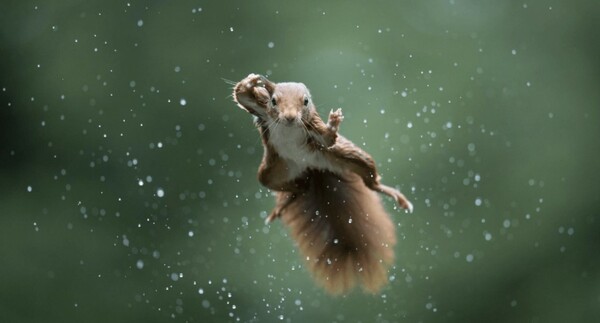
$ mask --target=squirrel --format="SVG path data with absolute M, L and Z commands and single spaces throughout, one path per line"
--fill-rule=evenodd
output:
M 275 207 L 266 219 L 266 224 L 280 217 L 290 231 L 316 281 L 332 294 L 345 294 L 359 282 L 365 292 L 376 293 L 388 282 L 387 271 L 394 259 L 393 249 L 396 243 L 395 228 L 376 192 L 390 196 L 403 208 L 412 213 L 414 205 L 398 190 L 382 184 L 373 159 L 370 155 L 337 132 L 343 119 L 342 109 L 331 110 L 327 124 L 320 118 L 307 87 L 302 83 L 287 82 L 275 83 L 258 74 L 251 74 L 234 85 L 233 98 L 239 107 L 253 115 L 264 147 L 264 153 L 257 174 L 260 183 L 276 193 Z

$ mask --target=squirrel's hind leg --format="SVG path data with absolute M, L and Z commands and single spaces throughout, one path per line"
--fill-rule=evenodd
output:
M 383 184 L 380 181 L 380 177 L 377 171 L 374 160 L 365 152 L 343 137 L 339 137 L 338 144 L 334 146 L 335 150 L 331 151 L 339 158 L 334 159 L 336 163 L 341 163 L 347 169 L 361 177 L 366 186 L 372 190 L 388 195 L 396 201 L 398 205 L 412 213 L 413 209 L 412 203 L 398 190 Z
M 387 195 L 394 199 L 401 207 L 405 209 L 410 213 L 412 213 L 414 208 L 411 202 L 398 190 L 383 184 L 379 183 L 374 183 L 370 188 L 377 191 Z
M 276 198 L 276 204 L 274 208 L 266 219 L 264 224 L 267 224 L 280 217 L 281 217 L 282 213 L 291 203 L 295 201 L 298 195 L 293 193 L 283 192 L 278 192 Z

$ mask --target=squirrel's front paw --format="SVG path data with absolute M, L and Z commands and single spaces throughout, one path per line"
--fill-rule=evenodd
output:
M 254 87 L 259 86 L 263 83 L 261 75 L 252 73 L 245 78 L 241 81 L 240 82 L 247 90 L 251 90 Z
M 329 116 L 328 122 L 328 126 L 334 131 L 336 131 L 339 129 L 339 125 L 340 125 L 344 118 L 342 112 L 342 110 L 343 109 L 339 108 L 335 111 L 331 110 Z
M 264 109 L 270 97 L 269 91 L 265 87 L 265 78 L 257 74 L 249 74 L 248 76 L 236 84 L 234 91 L 234 99 L 246 108 L 250 110 L 255 110 L 259 106 Z

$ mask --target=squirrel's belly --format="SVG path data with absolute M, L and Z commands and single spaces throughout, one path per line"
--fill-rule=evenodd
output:
M 327 170 L 334 172 L 337 172 L 329 160 L 321 152 L 312 150 L 305 146 L 301 146 L 294 150 L 282 150 L 279 155 L 287 161 L 289 176 L 290 178 L 294 178 L 300 175 L 308 169 L 310 168 L 314 169 Z
M 289 127 L 281 126 L 271 134 L 270 141 L 273 146 L 279 155 L 287 161 L 288 167 L 289 177 L 294 178 L 300 175 L 309 168 L 327 170 L 337 172 L 331 163 L 322 152 L 313 149 L 306 144 L 306 134 L 303 128 Z
M 313 153 L 306 153 L 301 159 L 291 160 L 288 159 L 288 165 L 289 167 L 288 172 L 289 178 L 296 178 L 301 175 L 308 169 L 312 169 L 327 170 L 336 173 L 340 170 L 335 170 L 329 161 L 325 159 L 324 155 Z

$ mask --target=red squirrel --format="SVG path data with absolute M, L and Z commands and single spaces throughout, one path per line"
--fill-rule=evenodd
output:
M 331 294 L 344 294 L 359 283 L 366 292 L 377 293 L 387 282 L 387 270 L 394 260 L 393 248 L 396 242 L 395 228 L 375 191 L 390 196 L 403 208 L 412 213 L 413 207 L 410 201 L 398 190 L 382 184 L 372 157 L 360 148 L 337 132 L 343 117 L 341 109 L 331 110 L 327 124 L 319 117 L 307 86 L 301 83 L 273 83 L 262 75 L 250 74 L 234 86 L 233 97 L 238 106 L 253 115 L 264 147 L 264 154 L 258 170 L 258 182 L 276 193 L 276 205 L 266 220 L 267 224 L 279 217 L 288 226 L 314 278 Z

